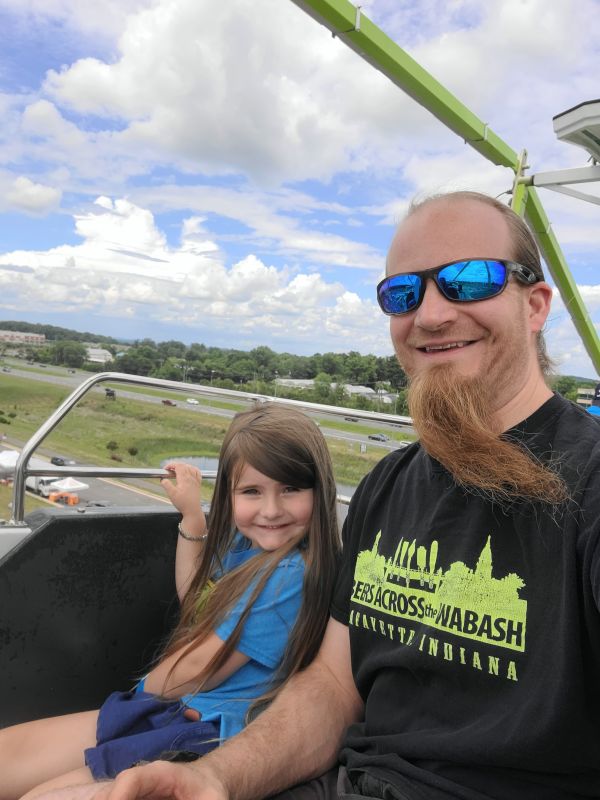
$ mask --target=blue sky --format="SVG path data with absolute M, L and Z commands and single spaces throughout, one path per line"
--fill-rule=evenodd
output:
M 353 350 L 391 354 L 386 321 L 375 306 L 374 293 L 394 227 L 413 195 L 458 188 L 476 189 L 498 195 L 511 186 L 510 172 L 490 165 L 288 0 L 0 0 L 0 318 L 47 322 L 129 338 L 178 339 L 248 349 L 261 344 L 298 353 Z M 600 12 L 598 1 L 503 0 L 495 4 L 472 0 L 364 0 L 363 11 L 517 150 L 527 148 L 532 172 L 586 165 L 585 151 L 557 142 L 552 129 L 552 116 L 597 95 Z M 541 196 L 595 324 L 600 326 L 599 207 L 545 191 Z M 550 349 L 563 373 L 594 377 L 594 370 L 558 297 L 546 331 Z

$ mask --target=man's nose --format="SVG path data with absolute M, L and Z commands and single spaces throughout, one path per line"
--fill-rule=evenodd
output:
M 415 324 L 423 328 L 431 330 L 435 330 L 442 327 L 447 324 L 456 320 L 458 312 L 457 305 L 446 298 L 436 284 L 432 278 L 427 278 L 422 302 L 416 312 Z

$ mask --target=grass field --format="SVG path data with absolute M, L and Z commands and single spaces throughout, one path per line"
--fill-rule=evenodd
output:
M 215 415 L 194 412 L 184 406 L 168 407 L 117 396 L 116 400 L 108 400 L 99 391 L 87 395 L 56 429 L 46 439 L 40 450 L 45 453 L 66 455 L 80 462 L 105 466 L 117 463 L 131 467 L 156 467 L 166 458 L 189 456 L 217 456 L 223 436 L 229 424 L 228 419 Z M 0 430 L 19 440 L 27 440 L 70 392 L 69 388 L 18 377 L 11 374 L 0 374 L 0 418 L 11 424 L 0 423 Z M 360 453 L 360 443 L 328 438 L 337 482 L 354 486 L 387 452 L 381 447 L 368 445 L 365 452 Z M 324 416 L 321 425 L 352 433 L 365 433 L 379 430 L 377 426 L 342 421 L 336 422 Z M 390 430 L 390 434 L 394 439 L 412 438 Z M 143 389 L 148 393 L 164 395 L 166 393 Z M 219 407 L 234 405 L 219 402 Z

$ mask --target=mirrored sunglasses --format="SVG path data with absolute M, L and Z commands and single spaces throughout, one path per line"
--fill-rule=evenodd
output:
M 388 276 L 377 285 L 377 298 L 382 311 L 389 315 L 401 315 L 417 309 L 423 300 L 427 279 L 431 278 L 445 298 L 454 302 L 474 302 L 488 299 L 500 294 L 507 285 L 509 275 L 514 274 L 521 282 L 529 285 L 536 283 L 539 279 L 532 269 L 512 261 L 479 258 L 452 262 L 417 273 L 404 273 Z

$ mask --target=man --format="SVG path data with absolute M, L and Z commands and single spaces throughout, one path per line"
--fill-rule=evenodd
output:
M 387 277 L 378 287 L 379 304 L 389 316 L 395 353 L 410 379 L 410 407 L 421 442 L 385 458 L 361 484 L 352 501 L 344 531 L 344 555 L 325 638 L 316 661 L 290 683 L 270 709 L 235 738 L 205 758 L 185 766 L 158 762 L 123 773 L 105 792 L 111 800 L 149 799 L 208 800 L 263 798 L 295 785 L 284 795 L 302 800 L 350 795 L 405 800 L 565 799 L 600 796 L 600 556 L 598 512 L 600 505 L 600 428 L 590 416 L 550 391 L 543 377 L 548 364 L 541 331 L 550 310 L 551 290 L 544 280 L 535 245 L 525 225 L 508 208 L 481 194 L 457 193 L 431 199 L 413 208 L 396 233 L 387 261 Z

